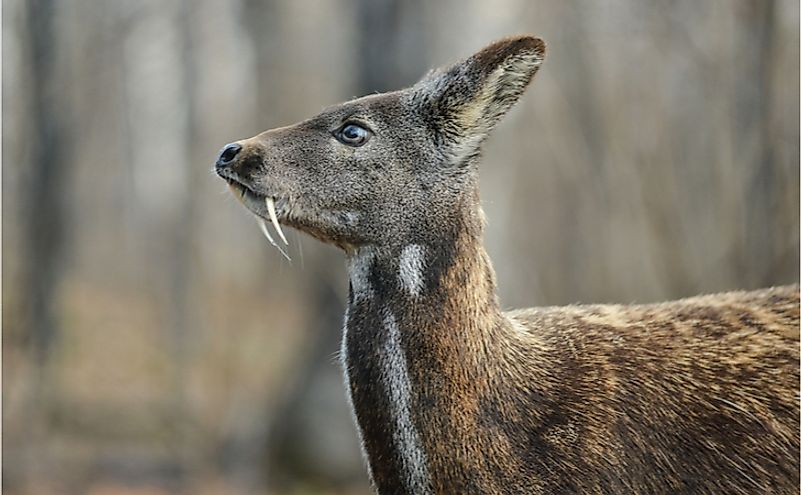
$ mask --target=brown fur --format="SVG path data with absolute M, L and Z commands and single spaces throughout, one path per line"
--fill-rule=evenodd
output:
M 494 272 L 482 244 L 483 216 L 479 205 L 477 167 L 481 143 L 530 82 L 544 58 L 544 43 L 530 36 L 499 41 L 464 61 L 432 73 L 410 89 L 363 98 L 330 108 L 315 118 L 243 141 L 236 157 L 218 161 L 217 170 L 252 212 L 266 220 L 265 197 L 274 197 L 280 221 L 342 248 L 348 257 L 351 285 L 343 342 L 345 377 L 374 485 L 379 493 L 471 493 L 706 494 L 797 493 L 799 481 L 799 290 L 797 286 L 697 297 L 668 303 L 630 306 L 600 305 L 537 308 L 503 313 L 497 301 Z M 342 142 L 341 129 L 353 122 L 369 130 L 370 139 L 353 147 Z

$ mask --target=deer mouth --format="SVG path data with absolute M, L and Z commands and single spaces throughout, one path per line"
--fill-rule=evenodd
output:
M 268 228 L 267 221 L 269 220 L 284 245 L 289 245 L 288 241 L 279 223 L 276 208 L 277 199 L 272 196 L 263 194 L 256 191 L 251 187 L 231 177 L 224 177 L 235 197 L 250 211 L 256 216 L 261 230 L 263 234 L 268 240 L 286 259 L 291 261 L 291 259 L 281 246 L 275 241 Z
M 225 181 L 236 199 L 255 216 L 261 231 L 273 247 L 277 249 L 285 259 L 292 261 L 285 249 L 289 244 L 280 224 L 293 227 L 326 243 L 333 244 L 345 249 L 350 244 L 340 239 L 344 232 L 350 232 L 359 220 L 359 213 L 348 210 L 324 210 L 317 208 L 300 198 L 282 194 L 275 194 L 271 191 L 263 192 L 250 181 L 241 177 L 234 172 L 223 169 L 216 172 Z M 270 223 L 275 232 L 271 234 Z

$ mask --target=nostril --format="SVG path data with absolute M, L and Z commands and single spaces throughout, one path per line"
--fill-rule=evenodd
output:
M 220 155 L 217 161 L 217 166 L 224 166 L 230 164 L 236 157 L 241 150 L 242 146 L 236 143 L 232 143 L 225 146 Z

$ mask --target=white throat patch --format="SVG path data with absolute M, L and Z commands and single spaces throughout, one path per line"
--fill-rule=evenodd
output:
M 371 247 L 367 246 L 361 248 L 352 256 L 348 258 L 348 270 L 355 303 L 365 299 L 372 299 L 374 294 L 372 286 L 369 279 L 370 269 L 373 263 L 375 256 L 375 250 Z
M 408 372 L 406 357 L 400 341 L 400 333 L 394 316 L 387 310 L 384 317 L 384 323 L 386 334 L 383 371 L 385 384 L 390 395 L 391 413 L 394 422 L 393 429 L 394 433 L 393 438 L 402 461 L 406 483 L 409 493 L 425 495 L 431 493 L 431 487 L 427 465 L 427 459 L 418 433 L 412 420 L 411 411 L 411 385 Z
M 411 295 L 415 297 L 419 296 L 423 288 L 424 281 L 425 247 L 418 244 L 410 244 L 404 248 L 400 257 L 399 268 L 399 279 L 401 287 Z

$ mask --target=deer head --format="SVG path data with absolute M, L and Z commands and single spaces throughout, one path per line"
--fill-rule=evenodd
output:
M 459 63 L 432 71 L 414 86 L 395 92 L 367 96 L 330 107 L 315 117 L 290 126 L 274 129 L 224 146 L 215 168 L 245 206 L 259 218 L 267 236 L 266 221 L 270 220 L 283 238 L 279 223 L 290 226 L 350 252 L 365 244 L 391 249 L 406 243 L 424 241 L 455 225 L 480 221 L 477 188 L 477 163 L 482 143 L 502 116 L 513 106 L 533 77 L 544 58 L 545 44 L 538 38 L 523 36 L 500 40 Z

